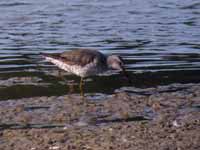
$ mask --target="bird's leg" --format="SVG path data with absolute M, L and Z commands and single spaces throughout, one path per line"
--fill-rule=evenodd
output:
M 64 76 L 63 75 L 61 70 L 58 70 L 58 77 L 61 79 L 66 82 L 66 80 Z
M 58 78 L 62 79 L 63 80 L 64 80 L 64 76 L 63 78 L 61 70 L 58 70 L 57 73 Z
M 60 70 L 58 70 L 58 77 L 66 83 L 67 83 L 68 89 L 68 94 L 74 93 L 74 84 L 72 83 L 70 84 L 62 73 L 62 71 Z
M 61 70 L 58 70 L 58 77 L 61 78 L 62 78 L 62 75 Z
M 62 73 L 62 71 L 60 70 L 58 70 L 58 77 L 65 82 L 67 82 L 67 81 Z
M 79 86 L 80 90 L 80 94 L 83 98 L 84 97 L 83 84 L 83 77 L 81 77 Z

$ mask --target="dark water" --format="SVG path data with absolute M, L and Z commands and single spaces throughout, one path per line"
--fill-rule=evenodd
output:
M 34 76 L 42 78 L 46 82 L 52 83 L 52 85 L 47 87 L 21 85 L 0 89 L 0 99 L 42 95 L 59 95 L 66 94 L 68 90 L 66 85 L 59 84 L 59 78 L 43 73 L 48 70 L 56 70 L 58 69 L 43 61 L 39 55 L 40 52 L 60 52 L 74 48 L 93 48 L 98 49 L 107 54 L 119 54 L 126 60 L 126 67 L 133 81 L 134 86 L 139 87 L 146 87 L 167 84 L 176 82 L 181 83 L 199 82 L 200 68 L 200 0 L 167 0 L 163 1 L 157 0 L 123 0 L 119 1 L 113 0 L 30 0 L 0 0 L 0 78 L 5 79 L 18 76 Z M 124 81 L 121 75 L 117 73 L 110 76 L 93 77 L 91 82 L 86 82 L 85 91 L 91 93 L 112 93 L 114 90 L 127 85 Z M 78 84 L 79 78 L 71 75 L 65 75 L 66 80 L 75 80 Z M 78 86 L 76 86 L 76 92 L 78 92 Z

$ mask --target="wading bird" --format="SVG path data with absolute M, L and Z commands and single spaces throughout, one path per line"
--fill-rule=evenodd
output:
M 52 63 L 61 69 L 81 77 L 80 83 L 79 85 L 82 97 L 83 95 L 83 78 L 105 72 L 106 71 L 110 69 L 116 69 L 122 71 L 127 79 L 128 79 L 129 83 L 131 83 L 131 81 L 126 72 L 124 67 L 124 63 L 121 57 L 116 55 L 111 55 L 107 56 L 100 52 L 96 50 L 86 49 L 75 49 L 70 51 L 66 51 L 62 53 L 57 53 L 51 54 L 45 53 L 41 53 L 45 58 L 48 61 Z

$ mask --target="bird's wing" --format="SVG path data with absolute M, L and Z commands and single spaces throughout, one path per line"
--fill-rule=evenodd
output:
M 106 60 L 104 55 L 99 52 L 95 50 L 83 49 L 73 49 L 75 50 L 67 51 L 66 51 L 60 54 L 47 54 L 46 56 L 54 58 L 62 61 L 70 65 L 76 65 L 85 66 L 85 65 L 90 63 L 94 61 L 95 58 L 97 61 L 97 63 L 105 63 Z

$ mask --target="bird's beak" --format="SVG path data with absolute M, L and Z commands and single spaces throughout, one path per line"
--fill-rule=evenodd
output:
M 121 66 L 122 72 L 125 77 L 130 85 L 132 85 L 132 82 L 124 66 Z

